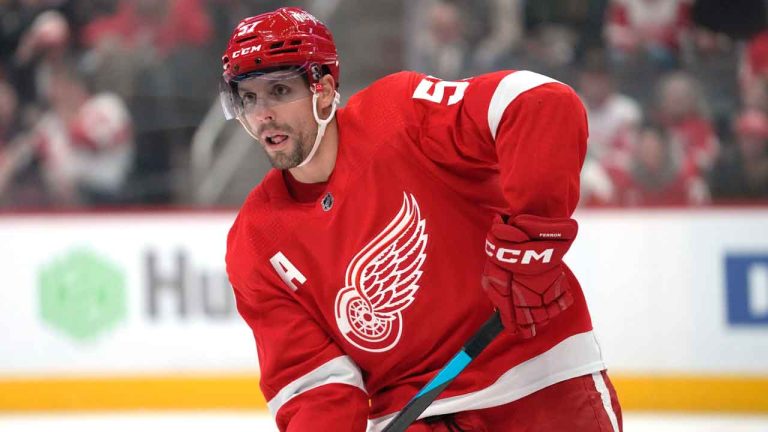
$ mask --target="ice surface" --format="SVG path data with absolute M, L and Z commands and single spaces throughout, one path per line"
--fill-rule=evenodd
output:
M 236 432 L 273 432 L 277 431 L 269 415 L 262 413 L 240 412 L 189 412 L 157 413 L 146 413 L 61 414 L 57 413 L 13 415 L 0 415 L 0 431 L 17 432 L 104 432 L 123 432 L 175 430 L 187 432 L 219 431 Z M 630 432 L 768 432 L 768 416 L 709 415 L 655 414 L 630 413 L 625 416 L 624 431 Z

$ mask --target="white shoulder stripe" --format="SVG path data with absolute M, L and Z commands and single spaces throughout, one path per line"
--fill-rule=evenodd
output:
M 488 111 L 488 122 L 491 133 L 494 139 L 496 138 L 497 130 L 502 117 L 506 108 L 510 104 L 521 94 L 531 89 L 547 83 L 560 82 L 549 77 L 536 73 L 528 71 L 518 71 L 510 74 L 503 78 L 499 83 L 491 99 Z
M 277 395 L 270 400 L 267 405 L 272 415 L 276 416 L 280 408 L 291 399 L 303 393 L 326 384 L 346 384 L 358 388 L 367 393 L 364 386 L 361 373 L 359 369 L 348 356 L 341 356 L 333 359 L 320 366 L 307 374 L 293 381 L 280 390 Z

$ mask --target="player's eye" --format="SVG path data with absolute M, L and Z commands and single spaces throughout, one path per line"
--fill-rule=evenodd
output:
M 273 87 L 272 91 L 273 95 L 274 95 L 278 97 L 282 97 L 286 96 L 291 93 L 291 88 L 286 85 L 282 84 L 278 84 Z
M 247 92 L 240 96 L 241 97 L 243 105 L 247 107 L 255 105 L 257 100 L 256 94 L 255 94 L 251 92 Z

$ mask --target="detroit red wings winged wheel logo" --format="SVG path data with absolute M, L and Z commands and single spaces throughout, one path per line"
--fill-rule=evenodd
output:
M 360 349 L 371 352 L 387 352 L 399 342 L 402 332 L 402 311 L 412 304 L 419 287 L 418 283 L 422 274 L 422 266 L 426 258 L 425 250 L 428 236 L 425 232 L 425 220 L 421 218 L 418 204 L 413 195 L 404 193 L 402 207 L 392 221 L 352 259 L 346 270 L 345 286 L 337 295 L 335 303 L 335 315 L 337 324 L 345 339 Z

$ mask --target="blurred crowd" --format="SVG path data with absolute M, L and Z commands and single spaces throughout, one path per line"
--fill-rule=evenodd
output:
M 377 78 L 406 68 L 453 80 L 499 69 L 526 69 L 549 75 L 576 88 L 587 108 L 590 125 L 589 147 L 582 178 L 582 206 L 704 205 L 714 203 L 768 203 L 768 0 L 312 0 L 296 2 L 225 0 L 0 0 L 0 209 L 178 205 L 237 205 L 268 168 L 248 137 L 224 123 L 216 103 L 220 56 L 232 28 L 241 18 L 289 4 L 304 7 L 326 22 L 334 33 L 341 56 L 341 94 L 347 97 Z

